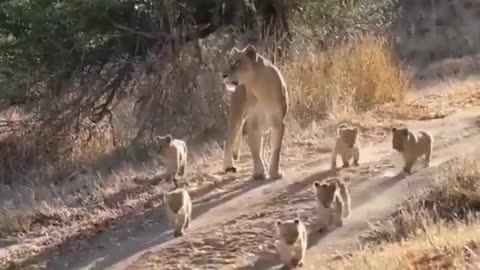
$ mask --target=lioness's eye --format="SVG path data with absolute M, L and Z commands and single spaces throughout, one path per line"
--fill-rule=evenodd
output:
M 233 68 L 235 68 L 239 66 L 239 61 L 234 61 L 232 65 Z

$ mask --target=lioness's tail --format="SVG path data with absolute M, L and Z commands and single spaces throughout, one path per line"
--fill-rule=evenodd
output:
M 340 190 L 340 194 L 344 202 L 343 217 L 345 218 L 349 216 L 351 211 L 350 198 L 349 191 L 348 193 L 347 187 L 344 181 L 338 180 L 340 179 L 335 179 L 338 185 Z

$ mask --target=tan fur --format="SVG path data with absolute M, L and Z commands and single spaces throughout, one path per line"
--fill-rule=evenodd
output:
M 276 245 L 277 250 L 279 254 L 281 260 L 285 268 L 290 269 L 303 266 L 304 259 L 307 247 L 308 236 L 305 224 L 301 220 L 297 218 L 297 219 L 286 221 L 277 221 L 276 224 L 278 239 Z
M 224 150 L 224 172 L 231 172 L 235 173 L 237 170 L 233 162 L 238 159 L 240 155 L 240 149 L 242 137 L 246 132 L 244 123 L 246 119 L 246 89 L 244 85 L 238 85 L 235 90 L 232 94 L 230 98 L 230 102 L 229 115 L 227 126 L 227 133 L 225 145 Z
M 184 188 L 180 188 L 172 191 L 163 193 L 163 202 L 166 208 L 168 218 L 174 231 L 174 237 L 178 237 L 184 235 L 184 230 L 188 228 L 190 224 L 191 218 L 192 204 L 190 196 L 188 192 Z
M 264 134 L 270 130 L 270 143 L 272 147 L 270 164 L 269 165 L 269 175 L 271 179 L 278 179 L 283 177 L 280 168 L 280 158 L 285 128 L 285 119 L 288 108 L 288 96 L 286 83 L 281 73 L 275 65 L 259 54 L 253 46 L 250 45 L 241 50 L 234 48 L 231 57 L 231 67 L 223 76 L 224 82 L 227 86 L 227 90 L 231 91 L 231 85 L 244 85 L 246 97 L 246 109 L 247 141 L 252 155 L 253 163 L 253 179 L 265 179 L 266 166 L 263 155 Z M 241 128 L 236 127 L 231 129 L 227 137 L 228 145 L 235 145 Z M 228 150 L 226 154 L 226 170 L 230 167 L 229 160 L 229 153 L 234 150 Z
M 423 155 L 424 157 L 424 167 L 428 167 L 430 163 L 433 145 L 433 136 L 427 132 L 423 131 L 415 132 L 410 131 L 408 128 L 392 128 L 392 148 L 402 154 L 405 164 L 403 168 L 403 171 L 410 174 L 412 168 L 419 157 Z
M 186 144 L 183 140 L 175 139 L 169 134 L 165 136 L 156 136 L 153 141 L 154 143 L 153 150 L 159 154 L 162 160 L 166 167 L 168 176 L 173 179 L 176 187 L 178 187 L 177 178 L 179 176 L 185 176 L 187 164 L 187 156 L 188 152 Z
M 323 182 L 315 181 L 313 185 L 315 192 L 318 204 L 319 226 L 318 230 L 322 232 L 325 231 L 330 230 L 331 228 L 343 226 L 343 220 L 349 216 L 351 211 L 350 208 L 350 198 L 349 191 L 344 181 L 336 178 L 332 178 Z
M 359 152 L 359 148 L 356 141 L 357 141 L 358 129 L 355 127 L 349 127 L 343 124 L 338 127 L 337 134 L 338 134 L 332 154 L 331 168 L 336 170 L 336 161 L 339 154 L 342 159 L 344 169 L 345 168 L 350 166 L 349 160 L 353 158 L 353 165 L 358 166 L 359 159 L 360 155 Z

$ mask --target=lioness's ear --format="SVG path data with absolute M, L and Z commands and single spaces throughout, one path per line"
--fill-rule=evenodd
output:
M 313 185 L 315 186 L 313 187 L 319 187 L 320 186 L 320 182 L 319 181 L 315 181 Z
M 250 59 L 255 61 L 257 57 L 257 53 L 256 48 L 252 45 L 247 45 L 245 49 L 245 52 L 248 58 L 250 58 Z
M 402 131 L 402 133 L 404 136 L 408 136 L 409 131 L 408 128 L 404 128 Z
M 397 130 L 396 127 L 394 127 L 390 130 L 393 132 L 395 132 Z
M 300 223 L 300 219 L 299 218 L 295 218 L 294 221 L 294 223 L 298 225 Z
M 282 225 L 282 221 L 278 220 L 277 219 L 276 224 L 277 228 L 278 226 Z

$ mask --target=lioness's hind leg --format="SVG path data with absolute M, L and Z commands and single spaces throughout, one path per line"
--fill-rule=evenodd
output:
M 178 175 L 183 177 L 185 174 L 185 164 L 183 164 L 179 167 L 178 171 Z
M 252 157 L 253 163 L 253 174 L 252 178 L 256 180 L 261 180 L 265 179 L 265 163 L 263 157 L 263 140 L 262 131 L 258 124 L 258 119 L 253 118 L 249 118 L 247 123 L 248 125 L 248 142 Z
M 272 180 L 283 178 L 283 174 L 280 170 L 279 162 L 280 164 L 280 158 L 285 126 L 283 121 L 270 130 L 271 142 L 271 160 L 269 166 L 269 173 L 270 179 L 274 179 Z

